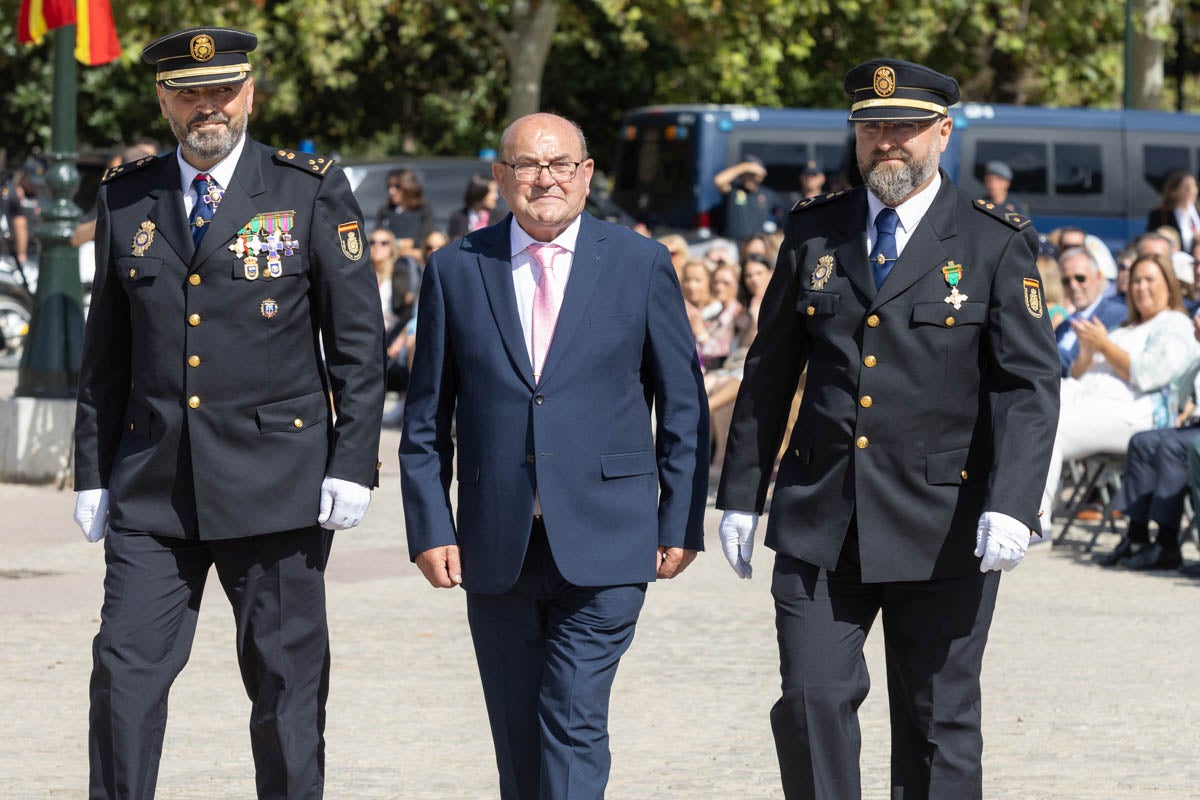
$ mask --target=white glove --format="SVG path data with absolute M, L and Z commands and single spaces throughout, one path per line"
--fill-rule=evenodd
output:
M 752 577 L 751 560 L 755 534 L 759 515 L 747 512 L 730 510 L 725 511 L 719 525 L 719 535 L 724 554 L 731 567 L 740 578 L 747 579 Z
M 107 527 L 108 505 L 108 491 L 104 489 L 89 489 L 77 492 L 77 500 L 74 512 L 74 519 L 81 529 L 85 539 L 89 542 L 96 542 L 104 538 Z
M 1017 566 L 1026 554 L 1032 532 L 1025 524 L 1003 513 L 989 511 L 982 514 L 978 522 L 975 555 L 981 558 L 980 571 L 1001 570 L 1007 571 Z
M 369 488 L 353 482 L 325 476 L 321 488 L 318 523 L 323 527 L 330 530 L 341 530 L 353 528 L 360 523 L 370 503 L 371 493 Z

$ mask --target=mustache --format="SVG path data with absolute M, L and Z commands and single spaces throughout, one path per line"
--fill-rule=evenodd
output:
M 198 123 L 209 122 L 229 123 L 229 117 L 219 112 L 212 112 L 210 113 L 198 113 L 189 118 L 188 123 L 189 127 Z
M 893 150 L 886 153 L 878 151 L 873 152 L 870 157 L 870 163 L 873 165 L 885 160 L 893 159 L 902 161 L 908 163 L 912 161 L 912 156 L 899 150 Z

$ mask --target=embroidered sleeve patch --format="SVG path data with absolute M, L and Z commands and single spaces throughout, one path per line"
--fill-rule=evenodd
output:
M 1044 303 L 1039 280 L 1031 278 L 1025 278 L 1023 281 L 1023 288 L 1026 308 L 1030 315 L 1035 318 L 1041 318 L 1044 313 Z

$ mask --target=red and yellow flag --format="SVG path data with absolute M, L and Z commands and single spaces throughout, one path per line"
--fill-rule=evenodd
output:
M 108 63 L 121 54 L 111 8 L 110 0 L 22 0 L 18 17 L 18 42 L 25 44 L 40 44 L 47 31 L 73 24 L 77 25 L 75 56 L 81 63 L 92 66 Z

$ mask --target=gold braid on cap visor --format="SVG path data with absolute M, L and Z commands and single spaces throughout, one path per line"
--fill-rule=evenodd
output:
M 205 76 L 228 76 L 232 74 L 237 77 L 227 79 L 218 82 L 233 82 L 242 79 L 242 75 L 251 71 L 250 63 L 243 63 L 234 65 L 199 67 L 159 72 L 156 77 L 157 82 L 169 82 L 176 79 L 183 78 Z
M 922 101 L 891 97 L 886 99 L 882 98 L 865 100 L 852 104 L 851 113 L 864 109 L 879 107 L 900 107 L 917 109 L 927 111 L 945 116 L 948 112 L 948 108 L 943 105 Z

